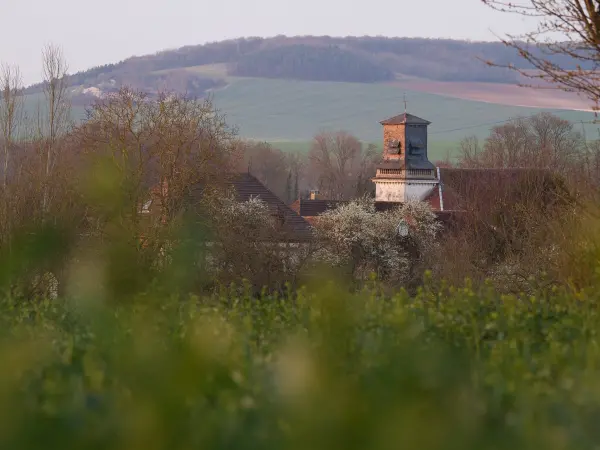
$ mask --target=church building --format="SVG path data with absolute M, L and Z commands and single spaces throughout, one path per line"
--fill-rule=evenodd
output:
M 383 126 L 383 161 L 377 166 L 375 178 L 371 179 L 376 185 L 376 202 L 405 202 L 411 200 L 424 201 L 439 189 L 439 177 L 438 170 L 428 159 L 427 136 L 428 138 L 427 128 L 430 122 L 408 113 L 404 113 L 380 122 Z
M 415 200 L 428 202 L 439 217 L 448 215 L 449 211 L 444 212 L 444 204 L 442 186 L 440 175 L 440 169 L 435 167 L 428 159 L 428 131 L 429 121 L 408 113 L 404 113 L 379 122 L 383 127 L 383 150 L 381 163 L 377 165 L 375 175 L 372 179 L 375 185 L 375 205 L 377 209 L 383 211 L 410 200 Z M 344 202 L 319 199 L 317 195 L 311 194 L 311 198 L 298 200 L 290 206 L 301 216 L 311 222 L 319 215 L 326 211 Z
M 379 122 L 383 127 L 383 150 L 380 162 L 372 179 L 375 185 L 375 206 L 377 211 L 385 211 L 407 201 L 414 200 L 427 202 L 440 220 L 447 224 L 455 223 L 456 219 L 466 211 L 474 208 L 484 211 L 504 202 L 516 201 L 524 193 L 544 204 L 552 202 L 551 193 L 556 187 L 556 181 L 548 170 L 541 168 L 513 168 L 507 169 L 454 167 L 450 168 L 438 168 L 428 159 L 428 131 L 429 121 L 406 112 Z M 298 214 L 311 224 L 319 215 L 344 203 L 320 198 L 316 192 L 308 199 L 300 199 L 289 206 Z

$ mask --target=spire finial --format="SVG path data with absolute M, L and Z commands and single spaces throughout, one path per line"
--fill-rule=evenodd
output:
M 404 108 L 405 120 L 406 118 L 407 110 L 407 106 L 406 93 L 404 93 Z

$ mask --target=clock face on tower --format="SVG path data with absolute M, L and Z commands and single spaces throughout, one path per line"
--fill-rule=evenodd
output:
M 387 150 L 389 154 L 400 154 L 401 152 L 401 144 L 399 140 L 395 139 L 389 139 L 387 142 Z

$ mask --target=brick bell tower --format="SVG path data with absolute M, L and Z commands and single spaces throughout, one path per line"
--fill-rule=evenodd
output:
M 376 177 L 372 180 L 376 185 L 376 201 L 383 202 L 404 202 L 410 199 L 422 200 L 434 189 L 438 186 L 438 181 L 435 166 L 428 160 L 427 147 L 427 128 L 430 122 L 405 112 L 380 122 L 383 126 L 383 162 L 377 166 Z

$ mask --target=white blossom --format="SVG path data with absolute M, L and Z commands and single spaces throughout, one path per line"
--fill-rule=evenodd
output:
M 399 282 L 407 281 L 411 259 L 416 257 L 409 252 L 411 245 L 421 253 L 434 247 L 440 225 L 428 204 L 414 201 L 405 203 L 385 212 L 377 212 L 373 200 L 362 198 L 342 205 L 321 215 L 316 224 L 317 237 L 325 244 L 317 257 L 323 261 L 333 265 L 353 265 L 354 275 L 360 278 L 366 278 L 372 273 L 389 280 Z M 405 240 L 398 234 L 398 226 L 403 221 L 408 225 L 409 234 Z

